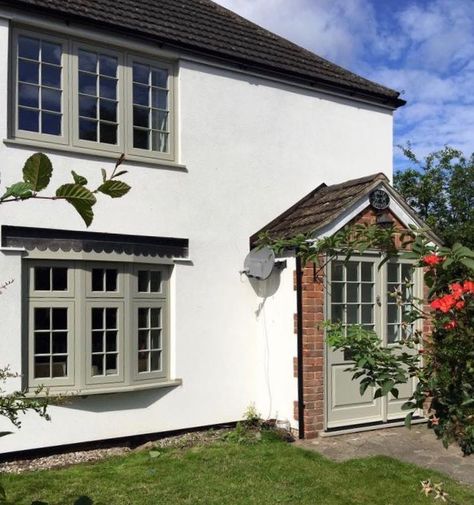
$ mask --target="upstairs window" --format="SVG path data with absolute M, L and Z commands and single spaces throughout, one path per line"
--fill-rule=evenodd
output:
M 12 102 L 14 107 L 12 134 L 14 138 L 43 143 L 59 144 L 93 151 L 105 151 L 147 159 L 153 158 L 174 161 L 173 76 L 173 66 L 169 63 L 151 58 L 146 59 L 123 51 L 70 39 L 64 39 L 23 30 L 16 30 L 14 35 L 13 68 L 15 98 Z

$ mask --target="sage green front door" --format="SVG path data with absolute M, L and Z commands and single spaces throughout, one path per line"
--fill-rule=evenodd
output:
M 412 331 L 412 328 L 404 328 L 402 323 L 405 307 L 397 304 L 395 297 L 389 294 L 399 289 L 406 301 L 413 297 L 412 290 L 417 285 L 409 286 L 406 281 L 411 281 L 413 273 L 409 263 L 390 262 L 379 268 L 381 259 L 378 255 L 353 258 L 350 262 L 333 261 L 328 269 L 327 296 L 327 315 L 333 322 L 340 321 L 344 327 L 354 324 L 359 324 L 370 330 L 374 330 L 381 339 L 381 345 L 388 346 L 397 344 L 404 331 Z M 401 409 L 401 405 L 410 397 L 414 387 L 412 382 L 399 387 L 399 398 L 374 398 L 374 388 L 368 388 L 363 396 L 360 395 L 360 380 L 352 381 L 352 373 L 345 371 L 351 364 L 351 356 L 327 347 L 326 358 L 326 428 L 331 429 L 348 427 L 373 423 L 381 423 L 403 418 L 405 414 Z

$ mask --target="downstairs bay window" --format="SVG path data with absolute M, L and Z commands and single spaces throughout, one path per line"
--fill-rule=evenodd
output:
M 162 265 L 70 261 L 28 260 L 27 264 L 28 350 L 28 386 L 32 389 L 42 385 L 52 390 L 84 394 L 106 391 L 137 389 L 167 382 L 169 375 L 169 282 L 171 267 Z

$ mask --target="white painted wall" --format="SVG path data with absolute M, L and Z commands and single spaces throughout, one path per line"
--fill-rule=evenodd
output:
M 257 296 L 257 303 L 255 308 L 258 324 L 257 339 L 257 365 L 256 369 L 257 401 L 258 409 L 263 418 L 275 418 L 281 421 L 288 421 L 293 428 L 297 429 L 298 424 L 294 417 L 294 401 L 298 399 L 297 380 L 294 376 L 294 359 L 297 355 L 297 336 L 295 332 L 294 316 L 297 310 L 296 295 L 294 288 L 294 273 L 296 266 L 294 257 L 281 259 L 286 262 L 286 266 L 283 270 L 275 269 L 270 277 L 266 280 L 251 280 L 251 284 Z
M 296 337 L 293 332 L 295 301 L 292 282 L 293 265 L 281 273 L 279 294 L 268 297 L 259 315 L 255 312 L 263 300 L 246 279 L 239 275 L 248 247 L 249 236 L 322 182 L 333 183 L 379 171 L 391 175 L 392 143 L 392 112 L 243 74 L 183 60 L 180 65 L 178 89 L 180 107 L 179 162 L 187 165 L 188 173 L 129 163 L 127 179 L 134 189 L 120 202 L 100 198 L 91 231 L 190 238 L 191 265 L 176 265 L 173 276 L 173 369 L 184 385 L 174 389 L 79 398 L 64 406 L 51 408 L 52 422 L 45 422 L 32 415 L 25 416 L 21 432 L 0 440 L 3 452 L 99 439 L 170 430 L 237 420 L 252 401 L 264 415 L 291 419 L 297 386 L 293 376 L 293 358 L 296 354 Z M 0 361 L 21 369 L 20 307 L 21 303 L 21 255 L 0 251 L 1 279 L 15 278 L 15 283 L 0 299 L 1 338 Z M 0 224 L 84 230 L 83 223 L 72 208 L 58 202 L 28 202 L 1 206 Z M 69 179 L 71 168 L 93 181 L 100 180 L 100 167 L 111 168 L 111 161 L 89 156 L 60 154 L 46 150 L 55 168 L 52 188 Z M 0 144 L 0 172 L 2 188 L 18 180 L 23 162 L 35 150 Z M 7 137 L 7 71 L 9 34 L 7 22 L 0 21 L 0 139 Z M 0 421 L 0 431 L 7 426 Z

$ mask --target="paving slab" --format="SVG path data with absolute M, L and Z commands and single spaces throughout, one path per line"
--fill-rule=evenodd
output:
M 323 436 L 313 440 L 298 440 L 295 444 L 310 450 L 314 450 L 331 459 L 340 462 L 353 459 L 379 455 L 385 455 L 429 469 L 440 471 L 463 483 L 474 486 L 474 455 L 465 457 L 457 446 L 451 446 L 446 450 L 432 432 L 424 425 L 414 425 L 411 430 L 404 427 L 388 428 L 334 436 Z

